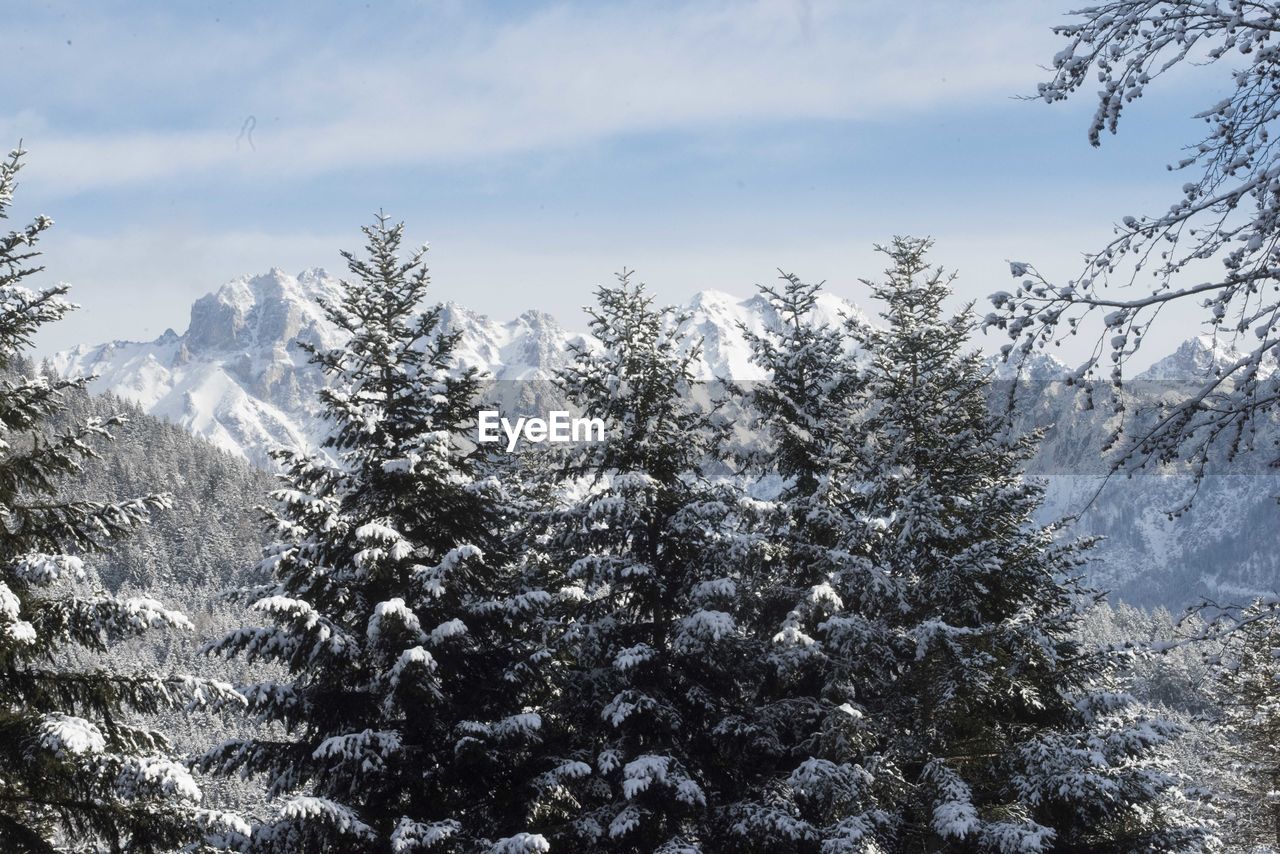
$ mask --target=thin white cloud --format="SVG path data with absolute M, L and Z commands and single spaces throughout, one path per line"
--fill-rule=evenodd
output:
M 497 24 L 439 10 L 423 12 L 380 40 L 324 41 L 308 46 L 260 28 L 213 37 L 207 24 L 185 33 L 176 21 L 153 17 L 135 26 L 132 47 L 141 62 L 123 62 L 109 35 L 126 23 L 101 20 L 94 40 L 48 73 L 72 95 L 46 83 L 51 113 L 89 109 L 86 89 L 101 100 L 90 129 L 41 114 L 39 104 L 0 120 L 0 133 L 21 134 L 38 154 L 29 178 L 47 196 L 184 176 L 245 177 L 260 180 L 323 174 L 351 168 L 462 162 L 526 152 L 565 149 L 632 133 L 685 132 L 806 120 L 873 120 L 1027 91 L 1054 41 L 1047 28 L 1057 17 L 1051 3 L 1002 0 L 990 3 L 813 3 L 558 5 Z M 246 115 L 256 117 L 252 141 L 239 133 Z M 112 98 L 121 102 L 117 118 L 110 113 Z

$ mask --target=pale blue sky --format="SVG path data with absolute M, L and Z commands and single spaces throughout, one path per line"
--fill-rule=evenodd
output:
M 23 141 L 30 153 L 14 216 L 47 213 L 58 223 L 44 245 L 50 277 L 69 281 L 83 309 L 39 341 L 42 351 L 113 338 L 148 338 L 185 325 L 190 301 L 235 276 L 268 268 L 341 267 L 338 250 L 359 246 L 358 228 L 380 207 L 406 223 L 410 240 L 431 242 L 436 294 L 504 319 L 530 307 L 547 309 L 573 328 L 594 284 L 629 265 L 668 301 L 711 287 L 746 296 L 779 265 L 865 303 L 859 278 L 879 272 L 869 245 L 901 232 L 936 237 L 935 260 L 960 269 L 962 296 L 979 297 L 1008 286 L 1007 259 L 1028 260 L 1065 279 L 1122 215 L 1163 209 L 1183 179 L 1162 168 L 1196 132 L 1188 118 L 1213 97 L 1188 87 L 1223 87 L 1226 70 L 1172 80 L 1132 108 L 1131 125 L 1097 151 L 1085 139 L 1091 95 L 1064 106 L 1025 101 L 1061 41 L 1050 32 L 1071 0 L 984 0 L 980 2 L 788 2 L 752 3 L 320 3 L 26 4 L 9 12 L 0 63 L 7 91 L 0 101 L 0 145 Z

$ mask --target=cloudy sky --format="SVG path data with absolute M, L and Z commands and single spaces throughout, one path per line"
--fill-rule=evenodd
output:
M 1133 107 L 1130 125 L 1096 151 L 1085 141 L 1091 95 L 1062 106 L 1026 100 L 1061 41 L 1050 32 L 1071 1 L 785 2 L 613 3 L 435 2 L 317 3 L 25 4 L 6 19 L 0 143 L 29 150 L 14 217 L 46 213 L 58 224 L 44 244 L 49 278 L 69 281 L 83 309 L 38 342 L 43 351 L 112 338 L 138 339 L 185 327 L 190 302 L 234 276 L 269 268 L 341 267 L 338 250 L 359 247 L 359 228 L 380 208 L 405 222 L 412 242 L 430 241 L 436 294 L 504 319 L 529 306 L 548 310 L 576 328 L 593 286 L 626 265 L 671 302 L 710 287 L 745 296 L 782 267 L 864 303 L 860 279 L 881 269 L 870 245 L 898 233 L 933 235 L 936 260 L 961 272 L 961 297 L 977 298 L 1008 286 L 1008 260 L 1032 261 L 1051 275 L 1069 277 L 1121 216 L 1165 208 L 1182 179 L 1163 168 L 1196 133 L 1188 117 L 1211 98 L 1212 74 L 1160 90 Z

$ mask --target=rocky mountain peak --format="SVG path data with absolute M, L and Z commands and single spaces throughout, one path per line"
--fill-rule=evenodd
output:
M 1170 354 L 1152 364 L 1147 370 L 1138 375 L 1137 379 L 1178 381 L 1197 380 L 1209 378 L 1218 370 L 1236 361 L 1241 355 L 1227 336 L 1200 335 L 1184 341 Z
M 183 337 L 191 353 L 272 349 L 277 345 L 288 343 L 307 327 L 319 327 L 326 323 L 318 304 L 320 297 L 336 296 L 338 283 L 322 269 L 314 268 L 293 276 L 278 268 L 273 268 L 265 274 L 239 277 L 196 301 L 192 306 L 188 330 Z

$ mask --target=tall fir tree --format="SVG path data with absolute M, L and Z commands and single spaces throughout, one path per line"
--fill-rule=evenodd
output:
M 1059 527 L 1034 523 L 1043 490 L 1020 475 L 1037 437 L 1009 438 L 988 407 L 986 378 L 980 355 L 967 350 L 973 323 L 967 312 L 946 316 L 950 278 L 926 263 L 928 240 L 898 239 L 885 250 L 892 263 L 883 282 L 867 284 L 885 307 L 881 329 L 849 323 L 846 330 L 865 358 L 846 411 L 838 415 L 846 437 L 830 471 L 833 518 L 815 552 L 808 534 L 796 562 L 815 583 L 777 642 L 803 651 L 821 680 L 808 686 L 827 713 L 786 782 L 738 823 L 763 850 L 1008 851 L 1193 851 L 1206 844 L 1207 834 L 1179 811 L 1176 778 L 1161 767 L 1156 750 L 1177 732 L 1174 725 L 1141 716 L 1115 684 L 1117 662 L 1111 653 L 1088 650 L 1072 638 L 1076 622 L 1095 597 L 1077 581 L 1088 542 L 1064 541 Z
M 765 379 L 739 388 L 739 401 L 751 422 L 759 448 L 748 463 L 746 488 L 761 498 L 750 524 L 769 546 L 747 571 L 760 595 L 752 632 L 767 643 L 752 705 L 743 711 L 743 730 L 753 732 L 751 761 L 768 770 L 734 804 L 730 834 L 733 850 L 757 852 L 872 849 L 887 818 L 869 772 L 852 758 L 867 747 L 870 737 L 857 698 L 883 692 L 893 652 L 876 600 L 893 586 L 867 556 L 866 519 L 849 512 L 849 502 L 860 487 L 849 431 L 857 426 L 865 379 L 859 368 L 867 354 L 855 350 L 851 330 L 861 325 L 851 317 L 837 327 L 817 319 L 821 287 L 784 273 L 781 286 L 760 288 L 776 319 L 761 333 L 743 330 L 755 363 L 765 372 Z M 830 618 L 841 615 L 846 642 L 860 654 L 835 656 L 822 641 Z
M 607 421 L 606 439 L 576 449 L 569 460 L 560 508 L 552 512 L 545 546 L 551 563 L 564 568 L 563 600 L 574 603 L 560 648 L 567 661 L 560 680 L 563 689 L 549 711 L 559 739 L 555 808 L 548 811 L 549 835 L 558 850 L 634 852 L 715 850 L 724 798 L 734 795 L 742 768 L 731 748 L 735 734 L 722 725 L 742 704 L 742 691 L 759 656 L 735 619 L 745 595 L 737 568 L 754 546 L 735 535 L 734 493 L 711 486 L 700 472 L 718 433 L 711 414 L 698 403 L 693 370 L 698 348 L 685 339 L 683 315 L 653 305 L 653 298 L 625 272 L 616 286 L 599 288 L 590 327 L 601 348 L 581 350 L 559 379 L 569 399 L 584 412 Z
M 892 690 L 867 709 L 870 719 L 886 723 L 876 735 L 879 762 L 899 774 L 893 835 L 906 850 L 1047 850 L 1070 851 L 1196 850 L 1204 841 L 1194 824 L 1183 819 L 1176 804 L 1175 779 L 1160 768 L 1154 749 L 1177 733 L 1174 725 L 1139 715 L 1130 698 L 1113 690 L 1119 661 L 1111 653 L 1086 649 L 1073 636 L 1081 612 L 1097 598 L 1078 582 L 1089 541 L 1065 540 L 1059 526 L 1034 522 L 1044 489 L 1021 475 L 1039 436 L 1008 436 L 1005 422 L 991 414 L 982 356 L 968 345 L 975 324 L 968 309 L 949 316 L 945 308 L 953 277 L 927 263 L 928 240 L 898 238 L 884 250 L 891 262 L 883 281 L 866 283 L 883 306 L 884 327 L 864 330 L 860 343 L 870 353 L 858 450 L 864 469 L 854 511 L 875 521 L 869 550 L 880 572 L 894 582 L 894 598 L 885 602 L 884 619 L 893 626 L 897 649 Z M 855 654 L 838 619 L 831 622 L 824 640 L 836 656 Z
M 756 452 L 755 471 L 766 469 L 782 479 L 781 494 L 790 499 L 810 497 L 823 491 L 839 458 L 843 430 L 839 418 L 846 410 L 857 383 L 848 334 L 843 327 L 835 327 L 816 319 L 822 283 L 806 283 L 793 274 L 782 273 L 779 286 L 761 286 L 758 291 L 773 313 L 772 323 L 759 333 L 741 323 L 739 328 L 750 349 L 752 361 L 766 373 L 766 380 L 735 387 L 738 399 L 752 420 Z
M 430 852 L 533 852 L 547 850 L 546 840 L 528 832 L 527 798 L 543 721 L 534 707 L 540 644 L 529 630 L 548 598 L 505 547 L 511 523 L 500 482 L 477 474 L 477 453 L 466 445 L 479 380 L 473 371 L 460 371 L 453 356 L 458 336 L 441 329 L 441 306 L 418 313 L 429 283 L 421 249 L 401 260 L 402 227 L 381 217 L 366 229 L 367 259 L 344 253 L 352 275 L 339 302 L 324 306 L 328 317 L 351 336 L 341 348 L 311 352 L 332 382 L 320 397 L 333 430 L 325 446 L 334 457 L 287 452 L 277 455 L 285 473 L 268 520 L 280 541 L 268 549 L 262 565 L 276 580 L 258 592 L 251 609 L 272 619 L 274 626 L 236 631 L 209 650 L 277 662 L 289 671 L 289 683 L 262 682 L 243 689 L 259 719 L 284 725 L 287 736 L 230 742 L 210 751 L 201 761 L 204 768 L 265 775 L 270 796 L 288 796 L 275 817 L 254 831 L 254 851 Z
M 49 426 L 65 395 L 85 387 L 86 381 L 21 370 L 20 355 L 38 329 L 75 307 L 64 299 L 66 285 L 31 291 L 22 282 L 41 271 L 34 246 L 53 221 L 39 216 L 31 224 L 0 237 L 0 495 L 0 849 L 15 852 L 91 851 L 144 852 L 171 850 L 186 845 L 212 846 L 239 840 L 248 829 L 236 816 L 200 809 L 201 792 L 185 766 L 173 760 L 163 734 L 139 723 L 140 716 L 187 703 L 235 702 L 242 699 L 227 685 L 185 676 L 126 671 L 91 664 L 113 644 L 153 628 L 191 628 L 186 617 L 151 598 L 114 596 L 104 591 L 83 558 L 106 549 L 113 538 L 142 523 L 168 503 L 165 495 L 148 495 L 124 501 L 64 500 L 57 493 L 58 478 L 77 472 L 119 421 L 95 417 L 55 432 Z M 15 150 L 0 166 L 0 218 L 7 218 L 23 153 Z

